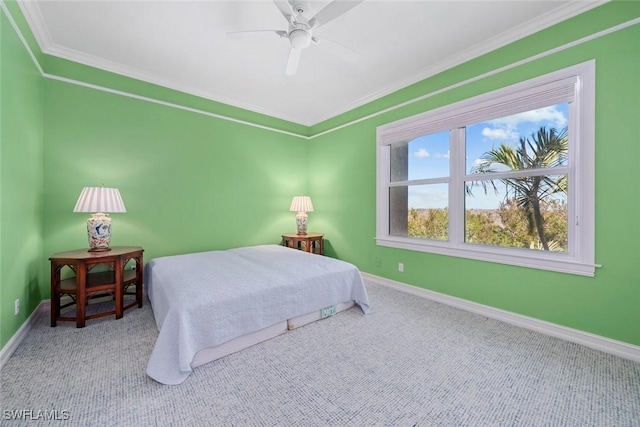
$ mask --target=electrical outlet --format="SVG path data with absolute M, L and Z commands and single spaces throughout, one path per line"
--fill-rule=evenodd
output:
M 375 258 L 375 266 L 380 268 L 382 263 L 380 258 Z
M 14 303 L 14 314 L 17 315 L 19 314 L 20 310 L 20 300 L 18 299 L 16 299 Z
M 398 270 L 399 272 L 403 272 L 404 270 L 404 264 L 402 263 L 398 263 Z

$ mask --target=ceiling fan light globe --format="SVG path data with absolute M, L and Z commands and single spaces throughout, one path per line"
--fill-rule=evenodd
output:
M 292 47 L 296 49 L 303 49 L 309 46 L 311 42 L 311 35 L 307 31 L 299 29 L 295 29 L 289 33 L 289 39 Z

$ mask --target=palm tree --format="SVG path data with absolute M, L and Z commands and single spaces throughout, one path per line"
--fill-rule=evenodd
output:
M 499 166 L 506 167 L 512 170 L 543 169 L 551 168 L 566 164 L 568 146 L 567 127 L 559 131 L 553 128 L 548 130 L 542 126 L 537 132 L 531 135 L 531 140 L 527 138 L 520 138 L 517 148 L 512 146 L 502 144 L 499 148 L 490 150 L 482 155 L 478 164 L 471 169 L 471 174 L 479 174 L 497 172 Z M 506 186 L 506 199 L 513 197 L 517 205 L 526 215 L 528 226 L 528 233 L 533 236 L 535 231 L 543 249 L 549 251 L 549 246 L 544 229 L 544 219 L 542 213 L 541 205 L 555 194 L 560 193 L 567 194 L 567 180 L 565 174 L 555 178 L 547 175 L 530 176 L 505 178 L 497 179 Z M 480 182 L 486 194 L 488 181 L 492 186 L 497 195 L 498 190 L 493 180 L 485 180 Z M 473 182 L 466 187 L 467 194 L 472 195 L 472 187 L 479 183 Z

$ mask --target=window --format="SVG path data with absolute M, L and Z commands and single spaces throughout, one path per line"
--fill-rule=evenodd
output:
M 592 61 L 382 126 L 377 129 L 377 244 L 393 247 L 585 275 L 594 275 L 594 119 L 595 63 Z

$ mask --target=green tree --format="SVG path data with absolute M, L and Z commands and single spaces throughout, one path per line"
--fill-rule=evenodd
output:
M 448 209 L 420 209 L 410 208 L 408 218 L 408 236 L 441 240 L 448 240 Z
M 490 212 L 477 211 L 467 210 L 465 217 L 465 241 L 468 243 L 476 243 L 488 245 L 507 246 L 513 246 L 506 235 L 503 227 L 491 217 Z
M 516 147 L 504 144 L 483 154 L 478 164 L 472 168 L 471 173 L 476 174 L 494 173 L 502 170 L 506 167 L 511 170 L 545 169 L 565 164 L 568 150 L 567 127 L 559 131 L 553 128 L 548 130 L 542 126 L 537 132 L 532 134 L 530 138 L 520 138 L 519 143 Z M 536 235 L 543 249 L 549 251 L 549 240 L 545 231 L 545 220 L 543 214 L 544 204 L 551 204 L 555 194 L 567 192 L 567 181 L 565 175 L 556 176 L 550 175 L 535 175 L 518 177 L 504 178 L 496 180 L 504 183 L 506 190 L 505 203 L 510 199 L 514 200 L 517 207 L 526 215 L 527 233 L 532 236 Z M 486 195 L 489 183 L 497 194 L 497 188 L 494 180 L 475 181 L 466 187 L 466 192 L 472 196 L 472 188 L 477 185 L 482 185 Z

